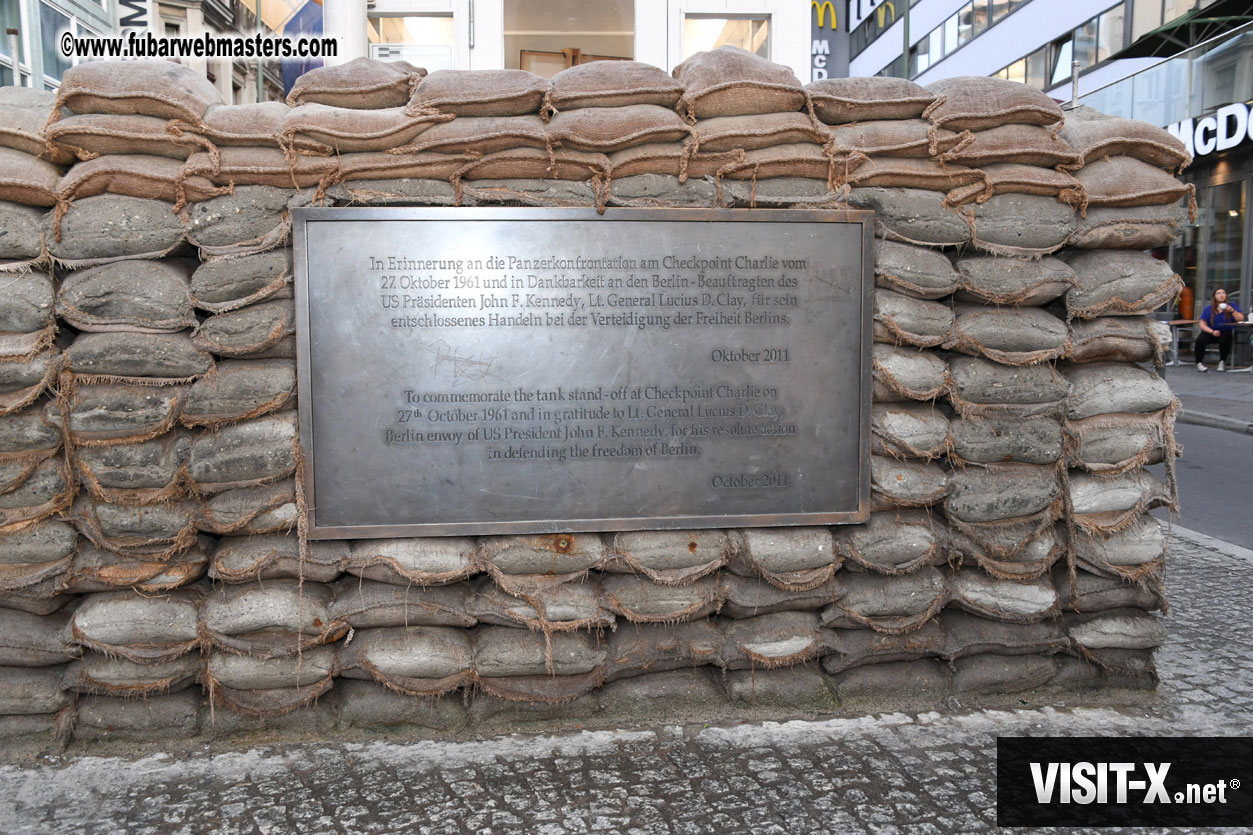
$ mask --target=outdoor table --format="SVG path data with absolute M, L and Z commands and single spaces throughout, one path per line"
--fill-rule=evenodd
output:
M 1179 356 L 1179 333 L 1181 328 L 1197 324 L 1201 320 L 1197 319 L 1176 319 L 1168 322 L 1171 331 L 1172 343 L 1172 358 L 1171 366 L 1176 366 L 1180 365 Z

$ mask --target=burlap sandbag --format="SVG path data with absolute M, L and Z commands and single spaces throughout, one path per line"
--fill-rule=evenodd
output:
M 1075 273 L 1065 261 L 1049 257 L 1034 261 L 992 256 L 960 257 L 956 263 L 960 288 L 957 296 L 959 300 L 983 302 L 1002 305 L 1031 306 L 1042 305 L 1059 297 L 1076 285 Z
M 758 181 L 772 179 L 815 180 L 818 194 L 833 194 L 836 188 L 842 185 L 847 171 L 861 162 L 833 157 L 822 145 L 814 143 L 799 143 L 757 149 L 745 152 L 743 156 L 721 167 L 716 174 L 721 199 L 721 185 L 724 178 L 735 180 L 749 180 L 752 184 L 749 194 L 750 205 L 756 205 Z
M 102 653 L 87 651 L 81 659 L 72 660 L 66 670 L 63 688 L 74 693 L 134 697 L 159 697 L 163 694 L 178 693 L 194 685 L 202 664 L 198 655 L 188 655 L 163 661 L 142 663 L 123 658 L 115 658 Z M 116 723 L 110 722 L 110 730 L 116 732 Z
M 439 121 L 450 121 L 452 117 L 433 114 L 409 115 L 403 107 L 365 110 L 312 103 L 289 109 L 285 115 L 282 127 L 283 144 L 296 147 L 311 146 L 334 154 L 357 152 L 384 151 L 404 145 Z
M 462 117 L 434 124 L 414 137 L 409 143 L 394 149 L 392 153 L 403 154 L 431 153 L 444 154 L 487 154 L 521 147 L 548 148 L 547 126 L 536 114 L 505 117 Z
M 294 480 L 286 480 L 272 484 L 238 488 L 203 497 L 201 511 L 196 521 L 197 528 L 204 532 L 219 535 L 253 536 L 274 533 L 286 533 L 297 529 L 301 515 L 297 501 Z
M 407 111 L 412 114 L 434 111 L 462 116 L 515 116 L 538 113 L 543 99 L 551 88 L 550 80 L 523 70 L 439 70 L 424 77 L 413 92 L 407 104 Z
M 1104 157 L 1131 156 L 1168 171 L 1181 170 L 1192 162 L 1192 158 L 1183 142 L 1162 128 L 1146 122 L 1111 116 L 1081 105 L 1070 110 L 1060 136 L 1074 148 L 1084 163 Z
M 1019 416 L 1057 413 L 1064 410 L 1070 389 L 1070 382 L 1049 364 L 1015 367 L 1007 366 L 978 357 L 954 356 L 949 359 L 950 389 L 949 398 L 955 409 L 964 416 L 997 413 Z
M 45 241 L 53 258 L 71 268 L 81 268 L 129 258 L 159 258 L 171 252 L 184 241 L 185 226 L 169 202 L 120 195 L 104 194 L 75 201 L 60 220 L 58 235 L 53 212 L 44 218 Z
M 747 528 L 740 531 L 737 548 L 733 551 L 728 566 L 733 573 L 762 579 L 771 585 L 786 591 L 799 592 L 810 591 L 829 581 L 840 566 L 841 561 L 833 546 L 830 531 L 824 528 L 799 527 L 795 528 Z
M 714 572 L 725 565 L 731 547 L 726 533 L 722 531 L 646 531 L 617 533 L 613 537 L 609 560 L 603 570 L 616 573 L 640 573 L 655 583 L 682 585 Z
M 1161 524 L 1151 516 L 1144 514 L 1123 530 L 1107 536 L 1079 530 L 1075 538 L 1075 553 L 1077 561 L 1088 570 L 1108 576 L 1122 577 L 1134 580 L 1159 570 L 1163 565 L 1168 543 Z
M 215 156 L 203 151 L 193 155 L 185 163 L 184 174 L 188 177 L 199 176 L 219 185 L 256 185 L 298 189 L 326 184 L 338 171 L 338 161 L 333 158 L 298 155 L 293 159 L 277 148 L 229 147 L 221 149 Z
M 84 543 L 76 554 L 66 587 L 67 591 L 76 594 L 88 594 L 113 591 L 123 587 L 145 594 L 158 594 L 195 583 L 204 576 L 207 563 L 207 554 L 200 542 L 172 556 L 165 553 L 122 555 Z
M 1092 207 L 1079 219 L 1068 243 L 1077 249 L 1123 249 L 1144 250 L 1168 245 L 1182 233 L 1188 222 L 1188 210 L 1183 201 L 1173 204 L 1129 208 L 1109 207 Z
M 179 418 L 183 425 L 191 427 L 200 426 L 212 427 L 260 416 L 291 406 L 295 397 L 296 365 L 291 359 L 249 359 L 245 360 L 228 360 L 218 363 L 213 373 L 197 381 L 189 387 Z
M 1073 170 L 1082 167 L 1081 156 L 1063 139 L 1056 136 L 1048 128 L 1027 124 L 1009 124 L 971 133 L 969 142 L 947 151 L 936 145 L 933 151 L 941 162 L 955 162 L 974 167 L 981 167 L 997 163 L 1012 163 L 1049 168 L 1060 167 Z
M 81 382 L 114 382 L 147 385 L 162 385 L 192 381 L 210 371 L 213 366 L 213 356 L 196 348 L 186 333 L 143 333 L 132 331 L 115 331 L 103 333 L 81 333 L 66 351 L 66 367 Z
M 27 459 L 34 457 L 44 457 L 60 448 L 62 439 L 60 429 L 44 418 L 44 403 L 35 403 L 21 411 L 4 416 L 0 421 L 0 460 L 12 458 Z M 3 559 L 4 548 L 0 548 L 0 560 Z
M 945 193 L 913 188 L 876 188 L 854 187 L 848 197 L 848 203 L 856 208 L 869 209 L 875 212 L 876 237 L 924 245 L 943 246 L 961 246 L 970 242 L 972 232 L 969 220 L 945 204 Z
M 250 104 L 218 105 L 209 108 L 201 121 L 190 123 L 179 120 L 171 123 L 167 129 L 170 134 L 196 139 L 212 148 L 221 147 L 245 147 L 280 148 L 284 146 L 283 127 L 289 108 L 278 100 Z M 324 145 L 296 142 L 293 147 L 308 152 L 327 153 Z
M 52 277 L 47 272 L 20 272 L 0 278 L 0 333 L 18 334 L 40 332 L 54 325 L 54 293 Z
M 1066 358 L 1075 363 L 1107 362 L 1140 363 L 1161 359 L 1165 351 L 1171 345 L 1171 334 L 1168 324 L 1144 317 L 1124 316 L 1103 316 L 1089 321 L 1075 321 L 1071 323 L 1071 348 Z
M 259 659 L 274 659 L 295 656 L 312 648 L 338 640 L 347 630 L 346 625 L 333 623 L 329 616 L 332 592 L 330 586 L 318 583 L 301 584 L 298 579 L 280 579 L 268 581 L 219 586 L 208 594 L 200 608 L 198 626 L 203 639 L 217 648 Z
M 671 74 L 686 87 L 678 105 L 689 121 L 720 116 L 737 116 L 802 110 L 806 105 L 807 97 L 802 86 L 790 69 L 733 45 L 725 45 L 710 51 L 697 53 L 675 67 Z
M 728 670 L 761 670 L 789 666 L 809 661 L 822 655 L 834 648 L 834 636 L 831 631 L 821 628 L 818 614 L 811 612 L 779 612 L 725 623 L 719 665 Z
M 903 458 L 921 458 L 930 460 L 945 454 L 949 446 L 949 420 L 942 410 L 931 404 L 876 404 L 872 405 L 871 430 L 872 453 Z
M 944 344 L 944 348 L 975 356 L 985 356 L 997 362 L 1009 365 L 1031 365 L 1055 359 L 1065 354 L 1069 350 L 1068 329 L 1065 323 L 1045 310 L 1033 308 L 996 307 L 962 304 L 955 308 L 956 315 L 951 336 Z
M 1050 197 L 1068 206 L 1080 208 L 1084 205 L 1084 190 L 1069 172 L 1016 163 L 996 163 L 983 166 L 982 170 L 986 178 L 986 185 L 974 184 L 950 193 L 949 199 L 952 204 L 959 205 L 973 200 L 981 203 L 998 194 L 1026 194 Z
M 53 147 L 46 143 L 43 134 L 43 128 L 55 105 L 55 92 L 18 86 L 0 87 L 0 146 L 11 148 L 32 155 L 41 157 L 56 165 L 69 165 L 74 161 L 74 155 L 69 149 Z
M 290 292 L 290 284 L 292 277 L 292 250 L 284 248 L 235 258 L 210 258 L 202 262 L 191 275 L 189 290 L 194 307 L 214 313 L 225 312 Z
M 262 185 L 237 186 L 227 194 L 208 200 L 191 204 L 188 210 L 187 239 L 200 250 L 202 257 L 211 258 L 215 256 L 236 257 L 250 255 L 283 246 L 289 239 L 291 222 L 288 207 L 294 193 L 288 189 Z
M 716 613 L 722 605 L 723 595 L 719 577 L 705 577 L 683 586 L 668 586 L 655 583 L 645 578 L 615 573 L 600 580 L 600 603 L 605 609 L 622 617 L 630 623 L 676 623 L 701 619 Z
M 377 180 L 411 179 L 420 180 L 442 180 L 444 185 L 459 171 L 479 158 L 475 152 L 445 153 L 423 152 L 411 154 L 404 149 L 396 149 L 406 151 L 402 154 L 383 152 L 371 152 L 347 154 L 339 158 L 339 170 L 333 182 L 365 182 Z
M 983 618 L 1011 623 L 1035 623 L 1057 616 L 1061 609 L 1061 599 L 1050 577 L 1040 576 L 1030 580 L 998 578 L 977 569 L 965 568 L 948 574 L 949 599 L 952 606 Z
M 145 440 L 165 433 L 174 425 L 182 406 L 186 390 L 180 386 L 81 385 L 65 393 L 67 410 L 64 416 L 58 404 L 48 404 L 44 419 L 58 427 L 64 426 L 69 437 L 76 446 L 85 446 Z
M 953 523 L 950 530 L 951 561 L 958 559 L 972 561 L 992 576 L 1009 579 L 1028 579 L 1038 577 L 1046 573 L 1065 556 L 1067 539 L 1063 525 L 1056 524 L 1056 509 L 1050 510 L 1019 521 L 998 521 L 986 523 Z
M 20 272 L 28 269 L 44 257 L 44 212 L 37 208 L 0 200 L 0 260 L 0 273 Z
M 81 484 L 95 497 L 103 501 L 120 503 L 149 504 L 180 498 L 186 494 L 187 487 L 185 465 L 190 452 L 191 439 L 185 432 L 173 432 L 154 439 L 135 443 L 82 447 L 74 451 L 73 459 Z
M 594 61 L 569 67 L 553 76 L 551 90 L 545 97 L 541 113 L 546 119 L 561 111 L 590 107 L 601 108 L 648 104 L 674 109 L 683 92 L 684 86 L 658 67 L 635 61 Z
M 171 132 L 171 120 L 159 117 L 138 115 L 84 114 L 65 118 L 49 126 L 46 135 L 50 146 L 83 160 L 89 160 L 101 156 L 139 154 L 185 160 L 194 152 L 206 149 L 206 140 L 198 135 Z
M 551 632 L 589 629 L 612 628 L 615 624 L 614 612 L 602 607 L 601 579 L 582 583 L 569 583 L 528 593 L 522 597 L 502 591 L 490 578 L 482 577 L 473 584 L 474 593 L 468 600 L 467 611 L 478 623 L 526 628 Z M 629 581 L 657 587 L 647 580 L 631 577 Z
M 56 204 L 57 184 L 61 178 L 60 169 L 45 160 L 12 148 L 0 146 L 0 200 L 38 207 L 49 207 Z
M 872 506 L 874 510 L 927 507 L 940 501 L 950 492 L 948 473 L 938 465 L 915 460 L 899 460 L 888 456 L 871 455 Z
M 942 165 L 930 159 L 896 158 L 873 158 L 853 168 L 846 180 L 857 188 L 892 188 L 932 190 L 947 193 L 960 187 L 972 187 L 981 192 L 987 185 L 986 176 L 979 170 L 960 165 Z
M 1021 463 L 1044 465 L 1056 462 L 1062 455 L 1064 444 L 1062 424 L 1056 419 L 1048 417 L 1017 417 L 971 416 L 952 420 L 950 424 L 950 435 L 952 439 L 952 451 L 949 456 L 955 461 L 974 464 Z
M 382 61 L 361 57 L 339 66 L 316 68 L 302 75 L 293 86 L 287 97 L 287 105 L 294 107 L 307 103 L 317 103 L 331 106 L 364 109 L 399 107 L 406 105 L 414 88 L 425 74 L 425 70 L 401 61 Z
M 292 476 L 297 466 L 297 420 L 294 412 L 284 412 L 226 426 L 195 439 L 191 446 L 187 463 L 187 472 L 197 490 L 203 493 L 215 493 L 237 488 L 275 482 Z
M 1164 596 L 1159 588 L 1154 588 L 1147 584 L 1130 584 L 1120 577 L 1106 577 L 1080 570 L 1073 574 L 1059 569 L 1055 573 L 1054 581 L 1059 595 L 1067 610 L 1082 613 L 1102 612 L 1115 609 L 1137 609 L 1145 611 L 1161 610 L 1166 608 Z
M 32 468 L 15 466 L 15 462 L 0 466 L 0 475 L 7 474 L 18 478 L 9 478 L 8 491 L 0 494 L 0 527 L 28 523 L 54 515 L 69 507 L 72 497 L 74 483 L 66 459 L 61 455 L 55 455 L 46 459 Z
M 648 144 L 632 147 L 609 155 L 614 180 L 641 175 L 660 175 L 677 178 L 683 183 L 689 180 L 716 176 L 719 171 L 730 163 L 744 160 L 743 151 L 692 153 L 691 147 L 677 142 Z
M 295 314 L 294 303 L 289 300 L 276 300 L 249 305 L 235 310 L 210 316 L 197 328 L 192 339 L 193 344 L 200 349 L 224 357 L 241 357 L 254 356 L 277 345 L 295 332 Z
M 1063 122 L 1063 113 L 1055 101 L 1043 92 L 1024 84 L 991 77 L 959 76 L 940 80 L 927 85 L 926 89 L 938 97 L 921 115 L 937 126 L 957 130 L 986 130 L 1007 124 L 1054 125 Z
M 311 583 L 331 583 L 340 576 L 342 559 L 348 554 L 348 543 L 342 540 L 315 542 L 307 542 L 302 554 L 300 539 L 293 533 L 276 533 L 264 535 L 224 537 L 213 551 L 208 574 L 212 579 L 228 583 L 240 583 L 278 579 L 295 579 Z
M 690 670 L 694 667 L 719 663 L 724 636 L 714 621 L 706 621 L 669 625 L 655 624 L 635 626 L 611 633 L 607 640 L 607 664 L 606 679 L 610 681 L 649 673 L 680 669 Z
M 610 108 L 582 108 L 561 112 L 554 116 L 548 124 L 548 138 L 551 143 L 576 150 L 608 153 L 641 144 L 678 141 L 688 136 L 690 129 L 673 110 L 653 105 L 641 104 Z
M 485 626 L 474 634 L 474 671 L 485 690 L 496 697 L 512 701 L 560 703 L 592 690 L 603 682 L 606 651 L 596 646 L 595 638 L 581 633 L 561 632 L 549 635 L 508 627 Z
M 77 530 L 99 548 L 127 557 L 151 557 L 155 559 L 167 559 L 196 545 L 197 537 L 195 523 L 198 507 L 193 500 L 169 501 L 147 506 L 114 503 L 96 500 L 80 492 L 68 514 Z
M 1137 207 L 1173 204 L 1184 198 L 1194 199 L 1195 186 L 1181 182 L 1155 166 L 1129 156 L 1120 156 L 1089 161 L 1075 176 L 1084 187 L 1088 205 L 1095 207 Z
M 877 343 L 872 346 L 873 402 L 898 402 L 912 400 L 933 400 L 944 393 L 948 386 L 948 371 L 945 362 L 933 353 L 910 347 L 901 347 Z
M 830 130 L 831 141 L 837 150 L 850 153 L 856 151 L 872 157 L 893 157 L 926 158 L 933 152 L 944 153 L 966 146 L 971 140 L 971 135 L 967 132 L 958 133 L 943 129 L 932 129 L 927 121 L 920 119 L 904 119 L 900 120 L 869 121 L 837 126 Z
M 957 286 L 958 276 L 946 255 L 929 248 L 886 241 L 875 246 L 875 281 L 877 286 L 887 288 L 908 296 L 924 299 L 937 299 L 951 294 Z
M 556 585 L 585 576 L 588 571 L 601 567 L 609 557 L 606 544 L 598 534 L 543 534 L 539 535 L 486 537 L 480 538 L 478 560 L 501 586 L 512 593 Z
M 475 539 L 460 537 L 435 538 L 379 539 L 353 541 L 350 546 L 350 553 L 343 563 L 344 570 L 361 578 L 403 586 L 448 584 L 462 580 L 479 570 Z
M 1067 422 L 1067 432 L 1072 440 L 1070 459 L 1072 466 L 1100 475 L 1118 475 L 1146 465 L 1161 463 L 1167 455 L 1173 455 L 1176 450 L 1172 428 L 1174 413 L 1168 411 L 1145 415 L 1101 415 Z
M 81 654 L 81 649 L 70 645 L 64 636 L 70 613 L 64 611 L 50 617 L 43 617 L 14 610 L 0 609 L 0 667 L 49 667 L 64 663 Z
M 90 331 L 126 330 L 153 333 L 177 331 L 197 326 L 192 310 L 188 284 L 192 264 L 181 260 L 162 260 L 120 261 L 72 273 L 61 283 L 56 302 L 56 314 L 79 330 Z
M 76 114 L 101 113 L 124 115 L 135 114 L 198 122 L 210 105 L 222 103 L 218 89 L 201 74 L 190 68 L 162 59 L 135 61 L 90 61 L 75 66 L 65 72 L 57 92 L 57 106 L 53 113 L 55 118 L 63 107 Z
M 996 194 L 983 203 L 965 209 L 972 225 L 972 242 L 977 249 L 997 255 L 1034 258 L 1050 254 L 1063 247 L 1077 226 L 1078 214 L 1073 208 L 1052 197 L 1020 193 Z
M 840 527 L 834 531 L 837 550 L 842 556 L 873 572 L 892 575 L 913 572 L 926 566 L 943 562 L 946 554 L 947 531 L 941 516 L 926 510 L 904 510 L 873 513 L 866 524 Z
M 719 152 L 754 149 L 786 144 L 813 142 L 824 143 L 829 139 L 827 132 L 819 127 L 803 112 L 789 113 L 776 113 L 714 118 L 700 120 L 691 128 L 693 151 Z
M 432 697 L 441 695 L 471 684 L 473 680 L 473 651 L 470 633 L 464 630 L 437 626 L 409 626 L 384 629 L 364 629 L 357 633 L 351 643 L 337 651 L 335 670 L 338 676 L 351 679 L 376 680 L 392 690 L 410 696 Z
M 1073 473 L 1069 478 L 1070 502 L 1077 525 L 1084 530 L 1111 533 L 1126 529 L 1145 511 L 1164 506 L 1171 506 L 1172 500 L 1168 488 L 1148 471 L 1140 469 L 1110 476 L 1090 473 Z
M 883 634 L 899 634 L 913 632 L 935 617 L 946 601 L 947 595 L 944 575 L 934 567 L 926 566 L 912 573 L 891 575 L 860 571 L 846 571 L 837 582 L 841 595 L 834 604 L 823 611 L 821 625 L 842 628 L 870 628 Z
M 1104 315 L 1146 315 L 1176 298 L 1184 286 L 1167 261 L 1157 259 L 1143 252 L 1113 250 L 1075 253 L 1065 259 L 1076 273 L 1077 285 L 1066 294 L 1067 314 L 1082 319 L 1090 319 Z
M 1048 509 L 1060 500 L 1062 490 L 1056 466 L 1023 464 L 994 464 L 954 471 L 949 478 L 951 491 L 944 502 L 945 515 L 951 520 L 975 523 L 995 522 L 1032 516 Z
M 185 589 L 158 596 L 145 596 L 132 591 L 123 591 L 90 595 L 74 613 L 70 625 L 70 636 L 73 643 L 110 655 L 141 662 L 176 658 L 198 647 L 200 643 L 197 627 L 198 608 L 203 595 L 201 589 Z
M 453 175 L 454 187 L 466 180 L 558 180 L 593 181 L 602 185 L 610 170 L 609 158 L 604 154 L 564 150 L 550 152 L 535 148 L 518 148 L 486 155 L 480 159 L 466 163 Z
M 304 716 L 315 717 L 317 708 L 311 706 L 333 686 L 334 650 L 328 647 L 315 647 L 301 654 L 281 659 L 263 659 L 226 652 L 212 652 L 207 656 L 202 680 L 208 689 L 218 727 L 225 725 L 233 714 L 265 719 L 267 727 L 277 718 L 305 708 Z
M 229 188 L 206 183 L 201 177 L 183 181 L 183 162 L 163 156 L 131 154 L 103 156 L 77 164 L 58 181 L 57 196 L 62 203 L 101 194 L 113 194 L 161 200 L 173 204 L 172 211 L 180 211 L 187 200 L 207 200 L 226 192 Z
M 7 415 L 20 410 L 34 402 L 53 382 L 64 365 L 64 358 L 61 351 L 55 346 L 26 358 L 0 362 L 0 415 Z
M 473 589 L 469 583 L 459 583 L 445 586 L 405 586 L 366 580 L 350 575 L 337 582 L 331 612 L 332 619 L 346 623 L 354 629 L 389 627 L 424 626 L 452 626 L 464 628 L 474 626 L 477 620 L 466 612 Z
M 935 94 L 909 80 L 887 77 L 854 77 L 826 79 L 812 82 L 805 87 L 813 101 L 814 109 L 820 120 L 828 124 L 839 124 L 885 120 L 900 120 L 917 118 L 937 99 Z
M 1073 387 L 1068 402 L 1068 417 L 1073 421 L 1098 415 L 1122 412 L 1140 414 L 1155 412 L 1171 407 L 1174 401 L 1170 388 L 1164 379 L 1151 372 L 1135 366 L 1111 363 L 1095 363 L 1066 368 L 1063 373 Z
M 736 619 L 745 619 L 778 612 L 793 611 L 813 611 L 820 610 L 836 598 L 837 590 L 835 580 L 830 580 L 804 592 L 796 592 L 783 590 L 763 580 L 735 575 L 728 575 L 721 578 L 722 593 L 726 596 L 719 614 Z
M 873 338 L 875 342 L 897 345 L 912 345 L 918 347 L 931 347 L 939 345 L 947 340 L 952 328 L 954 319 L 952 310 L 946 305 L 937 302 L 911 298 L 884 288 L 876 288 L 874 292 L 874 319 Z

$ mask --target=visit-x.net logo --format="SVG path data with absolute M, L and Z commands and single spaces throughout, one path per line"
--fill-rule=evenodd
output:
M 1145 737 L 1087 737 L 1051 738 L 997 738 L 997 813 L 999 826 L 1253 826 L 1253 790 L 1243 788 L 1253 767 L 1253 738 Z

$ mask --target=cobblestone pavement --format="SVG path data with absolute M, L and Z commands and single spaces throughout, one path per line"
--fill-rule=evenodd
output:
M 290 743 L 238 751 L 206 746 L 178 751 L 103 757 L 76 750 L 65 756 L 7 757 L 0 769 L 0 830 L 9 833 L 391 833 L 645 833 L 970 832 L 995 828 L 995 737 L 999 735 L 1242 735 L 1253 726 L 1253 553 L 1183 531 L 1172 550 L 1168 581 L 1170 642 L 1157 654 L 1161 685 L 1156 694 L 1116 705 L 1067 704 L 990 709 L 951 703 L 941 709 L 800 721 L 671 726 L 464 741 Z

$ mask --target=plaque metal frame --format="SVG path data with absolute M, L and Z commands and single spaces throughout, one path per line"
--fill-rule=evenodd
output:
M 866 522 L 870 514 L 871 333 L 873 324 L 874 212 L 865 210 L 611 208 L 604 216 L 589 208 L 306 207 L 293 209 L 293 263 L 296 324 L 298 407 L 302 461 L 300 473 L 307 513 L 307 537 L 312 540 L 430 536 L 454 536 L 648 530 L 851 524 Z M 417 522 L 401 524 L 318 525 L 317 496 L 314 474 L 318 452 L 315 439 L 308 245 L 312 229 L 340 221 L 432 221 L 508 223 L 512 221 L 592 221 L 600 223 L 663 222 L 798 222 L 860 225 L 861 256 L 860 363 L 857 421 L 857 509 L 849 511 L 657 516 L 628 516 L 568 520 L 548 518 L 474 522 Z

